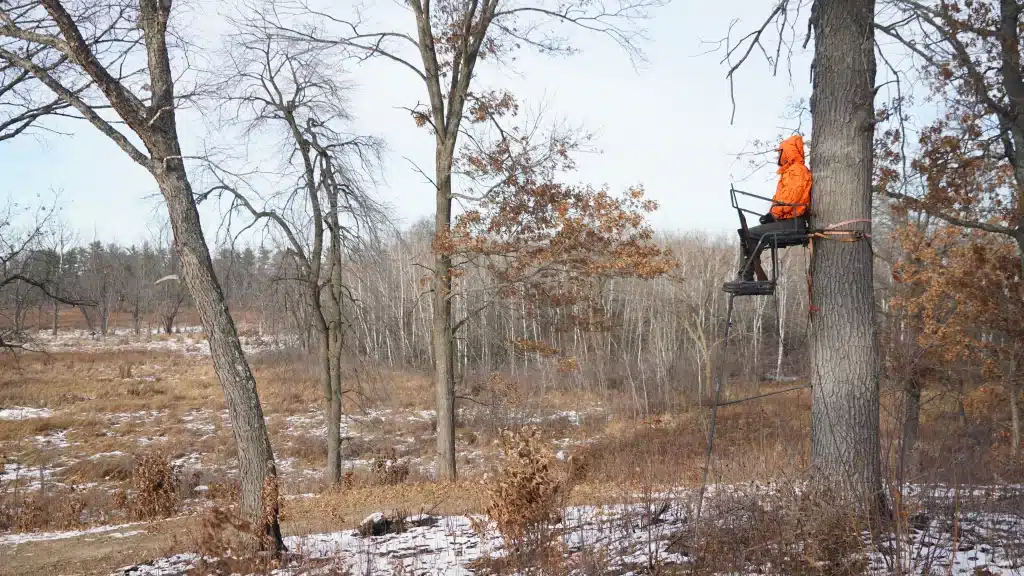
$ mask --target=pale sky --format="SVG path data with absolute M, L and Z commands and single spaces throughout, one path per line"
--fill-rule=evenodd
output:
M 576 33 L 582 53 L 569 58 L 547 57 L 524 52 L 517 60 L 514 71 L 494 69 L 486 64 L 475 89 L 509 87 L 527 109 L 544 103 L 552 114 L 597 131 L 600 154 L 580 157 L 576 181 L 619 190 L 640 183 L 661 206 L 652 222 L 661 231 L 704 230 L 715 233 L 735 230 L 736 217 L 729 207 L 728 185 L 750 175 L 747 163 L 736 157 L 757 139 L 772 140 L 798 126 L 790 106 L 809 97 L 809 53 L 798 52 L 791 63 L 792 77 L 783 64 L 775 78 L 762 57 L 752 57 L 735 79 L 736 118 L 730 127 L 729 87 L 721 52 L 707 54 L 709 43 L 725 36 L 733 19 L 739 19 L 733 33 L 741 35 L 762 21 L 769 6 L 764 0 L 736 0 L 729 2 L 674 0 L 647 23 L 649 39 L 643 46 L 649 62 L 635 70 L 626 54 L 606 38 Z M 61 189 L 65 218 L 84 240 L 138 242 L 150 237 L 162 207 L 153 179 L 90 125 L 62 123 L 60 128 L 73 131 L 73 136 L 50 135 L 0 142 L 0 201 L 6 197 L 28 198 Z M 355 84 L 351 99 L 359 131 L 383 137 L 387 143 L 386 176 L 376 193 L 395 208 L 393 214 L 406 224 L 433 213 L 432 188 L 413 169 L 407 157 L 431 172 L 433 139 L 425 130 L 415 127 L 408 113 L 400 109 L 426 100 L 423 85 L 411 73 L 390 62 L 378 61 L 348 70 L 348 79 Z M 184 112 L 178 122 L 184 148 L 194 150 L 207 130 L 194 112 Z M 768 168 L 747 179 L 740 187 L 770 195 L 774 190 L 774 172 Z M 218 217 L 213 205 L 203 212 L 204 231 L 210 239 Z M 203 15 L 203 30 L 217 30 L 216 14 Z M 218 44 L 216 32 L 204 33 L 203 43 Z M 802 133 L 810 139 L 809 118 L 805 110 Z

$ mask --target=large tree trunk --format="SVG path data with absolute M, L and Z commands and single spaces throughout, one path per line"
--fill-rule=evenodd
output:
M 86 306 L 80 304 L 79 308 L 85 320 L 87 329 L 88 332 L 92 333 L 95 331 L 94 326 L 92 319 L 89 315 Z
M 1016 456 L 1021 444 L 1021 437 L 1019 407 L 1019 399 L 1020 391 L 1017 385 L 1017 346 L 1015 343 L 1011 349 L 1010 362 L 1007 377 L 1007 387 L 1010 397 L 1011 423 L 1011 441 L 1014 455 Z
M 439 479 L 452 481 L 456 479 L 454 365 L 453 331 L 450 296 L 452 287 L 451 269 L 451 259 L 447 254 L 438 253 L 435 258 L 433 297 L 433 323 L 432 332 L 434 359 L 434 380 L 436 391 L 437 417 L 437 474 Z M 450 232 L 451 222 L 451 153 L 444 159 L 445 151 L 439 150 L 437 178 L 438 184 L 436 203 L 435 226 L 436 237 L 446 236 Z
M 330 340 L 329 352 L 330 378 L 330 400 L 328 408 L 328 462 L 329 478 L 332 483 L 340 483 L 342 479 L 341 436 L 342 403 L 341 370 L 341 328 L 336 320 L 332 324 L 328 333 Z
M 100 311 L 100 329 L 101 335 L 105 337 L 107 334 L 109 327 L 110 306 L 109 299 L 110 298 L 105 288 L 102 293 Z
M 885 501 L 881 488 L 879 432 L 879 362 L 875 328 L 871 246 L 868 241 L 842 242 L 835 238 L 814 240 L 812 310 L 810 341 L 813 392 L 812 415 L 812 480 L 815 485 L 857 505 L 878 511 Z M 811 150 L 814 185 L 811 209 L 814 229 L 822 229 L 848 220 L 871 219 L 872 150 L 874 127 L 873 92 L 876 67 L 873 40 L 874 0 L 818 0 L 814 30 L 816 39 L 812 99 L 813 140 Z M 868 223 L 851 223 L 840 228 L 871 229 Z
M 340 483 L 341 478 L 340 437 L 340 402 L 336 401 L 336 389 L 335 382 L 339 365 L 332 353 L 334 348 L 333 343 L 334 337 L 321 316 L 318 322 L 318 359 L 320 367 L 321 389 L 326 419 L 327 435 L 327 453 L 326 480 L 332 484 Z
M 340 343 L 339 311 L 331 302 L 331 295 L 326 298 L 328 302 L 326 315 L 319 299 L 318 281 L 313 279 L 310 283 L 311 288 L 310 303 L 315 328 L 318 338 L 318 359 L 320 368 L 321 390 L 326 418 L 327 436 L 327 453 L 326 480 L 332 484 L 341 483 L 341 437 L 340 432 L 341 410 Z
M 52 330 L 52 336 L 58 336 L 59 316 L 59 302 L 54 298 L 53 305 Z
M 1016 456 L 1021 446 L 1021 429 L 1019 409 L 1019 397 L 1021 393 L 1021 388 L 1017 383 L 1017 360 L 1018 344 L 1015 342 L 1012 352 L 1012 366 L 1010 373 L 1009 390 L 1011 397 L 1012 444 L 1015 456 Z M 1018 247 L 1018 256 L 1021 268 L 1021 277 L 1024 278 L 1024 216 L 1021 216 L 1018 226 L 1018 232 L 1015 236 Z
M 342 305 L 345 292 L 342 271 L 342 234 L 338 216 L 339 210 L 338 196 L 335 188 L 330 187 L 328 192 L 329 208 L 327 216 L 330 240 L 327 271 L 328 281 L 326 295 L 326 308 L 328 316 L 328 323 L 330 383 L 330 401 L 328 413 L 328 461 L 329 477 L 333 483 L 340 483 L 342 479 L 341 436 L 341 421 L 343 410 L 341 363 L 344 340 L 343 325 L 344 320 Z
M 1019 450 L 1021 445 L 1021 430 L 1019 410 L 1019 401 L 1020 389 L 1011 382 L 1010 389 L 1010 405 L 1011 411 L 1012 439 L 1012 445 L 1015 456 Z
M 276 482 L 276 468 L 254 377 L 242 350 L 235 325 L 223 297 L 202 232 L 198 211 L 175 143 L 172 150 L 154 154 L 155 158 L 168 158 L 162 162 L 155 161 L 153 171 L 168 206 L 174 239 L 174 249 L 179 259 L 184 280 L 191 294 L 209 341 L 216 372 L 223 390 L 237 448 L 241 489 L 241 509 L 244 518 L 252 524 L 262 547 L 280 550 L 283 544 L 278 523 L 278 503 L 263 501 L 264 485 Z

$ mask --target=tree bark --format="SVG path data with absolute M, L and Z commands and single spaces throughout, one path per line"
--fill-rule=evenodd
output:
M 93 322 L 87 311 L 86 306 L 80 304 L 79 308 L 85 320 L 87 329 L 88 332 L 93 333 L 94 331 L 94 327 Z
M 844 242 L 834 238 L 814 240 L 810 348 L 813 392 L 812 415 L 812 483 L 860 507 L 880 513 L 886 503 L 881 487 L 879 429 L 879 366 L 874 313 L 871 248 L 868 241 Z M 871 218 L 874 77 L 876 69 L 873 39 L 874 0 L 818 0 L 814 29 L 816 42 L 813 69 L 812 119 L 814 130 L 811 154 L 814 188 L 811 207 L 813 229 L 822 229 L 844 221 Z M 870 224 L 843 224 L 842 229 L 870 229 Z
M 450 296 L 452 288 L 451 257 L 438 251 L 435 257 L 433 297 L 433 327 L 432 332 L 434 359 L 434 376 L 437 410 L 437 471 L 438 479 L 452 481 L 456 480 L 454 355 Z M 451 155 L 446 146 L 438 146 L 437 189 L 435 223 L 435 229 L 438 236 L 449 233 L 451 226 Z
M 183 164 L 178 159 L 154 163 L 154 174 L 168 207 L 174 239 L 174 249 L 179 259 L 185 282 L 190 292 L 207 335 L 216 372 L 224 393 L 237 449 L 241 486 L 241 509 L 244 518 L 252 524 L 260 537 L 269 540 L 276 549 L 284 549 L 277 518 L 277 504 L 263 502 L 263 489 L 270 476 L 276 476 L 274 458 L 254 377 L 242 350 L 235 325 L 223 297 L 202 232 L 199 217 Z M 156 157 L 181 156 L 175 149 L 171 154 L 162 154 Z
M 329 480 L 335 484 L 340 483 L 342 479 L 341 436 L 342 401 L 341 378 L 341 328 L 335 324 L 329 332 L 330 342 L 330 354 L 329 361 L 331 373 L 330 382 L 330 400 L 328 408 L 328 462 Z
M 58 335 L 59 315 L 59 302 L 54 298 L 53 305 L 52 332 L 53 337 Z
M 1019 451 L 1021 444 L 1021 430 L 1019 410 L 1019 399 L 1020 391 L 1017 386 L 1011 383 L 1010 390 L 1011 425 L 1012 427 L 1012 446 L 1015 454 Z
M 1021 437 L 1019 407 L 1019 399 L 1020 391 L 1017 385 L 1017 354 L 1018 348 L 1015 343 L 1011 349 L 1011 354 L 1009 367 L 1007 377 L 1007 390 L 1010 396 L 1011 426 L 1011 443 L 1014 455 L 1019 451 L 1021 443 Z
M 341 365 L 344 340 L 343 324 L 344 320 L 342 304 L 345 292 L 343 273 L 342 247 L 343 241 L 340 220 L 339 188 L 333 177 L 328 177 L 325 186 L 328 202 L 328 212 L 325 217 L 330 240 L 328 249 L 326 297 L 327 322 L 329 342 L 330 398 L 328 413 L 328 470 L 332 483 L 342 482 L 341 425 L 343 406 Z M 325 151 L 324 164 L 330 165 Z
M 314 306 L 314 321 L 316 322 L 319 342 L 318 349 L 321 377 L 321 389 L 326 417 L 328 447 L 327 452 L 326 478 L 330 483 L 335 484 L 341 482 L 340 433 L 341 407 L 340 396 L 340 358 L 337 352 L 338 342 L 336 331 L 331 329 L 320 309 L 320 305 L 317 302 Z M 316 298 L 318 290 L 315 280 L 310 284 Z

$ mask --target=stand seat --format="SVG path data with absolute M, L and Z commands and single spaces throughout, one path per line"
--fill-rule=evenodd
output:
M 751 281 L 735 280 L 723 284 L 723 292 L 737 296 L 747 296 L 770 295 L 774 294 L 775 288 L 775 281 Z

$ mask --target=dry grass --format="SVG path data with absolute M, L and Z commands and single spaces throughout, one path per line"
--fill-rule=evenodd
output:
M 751 571 L 803 575 L 851 575 L 862 574 L 866 566 L 863 556 L 859 554 L 864 548 L 863 533 L 872 525 L 852 511 L 840 508 L 823 499 L 797 495 L 792 487 L 784 487 L 768 500 L 763 494 L 740 492 L 727 494 L 711 500 L 696 541 L 692 529 L 678 535 L 671 550 L 684 553 L 696 560 L 687 572 L 703 575 Z
M 359 392 L 346 400 L 346 412 L 361 415 L 360 432 L 343 443 L 345 460 L 364 459 L 366 467 L 348 470 L 346 489 L 325 487 L 317 476 L 325 461 L 326 441 L 318 431 L 321 400 L 315 362 L 298 352 L 272 352 L 252 358 L 280 470 L 279 503 L 285 532 L 301 534 L 352 528 L 373 511 L 452 514 L 487 513 L 503 518 L 498 502 L 507 501 L 505 522 L 512 535 L 515 522 L 535 522 L 534 507 L 545 511 L 566 504 L 602 504 L 636 499 L 636 494 L 698 483 L 706 445 L 708 409 L 696 408 L 639 420 L 628 418 L 630 398 L 547 389 L 527 380 L 483 375 L 469 379 L 461 393 L 476 401 L 460 403 L 458 442 L 462 480 L 456 485 L 430 483 L 417 466 L 434 458 L 434 421 L 406 416 L 432 407 L 433 391 L 426 375 L 362 368 L 347 384 Z M 50 473 L 46 492 L 0 487 L 0 528 L 24 531 L 68 528 L 196 511 L 214 506 L 228 514 L 237 500 L 234 442 L 224 412 L 223 395 L 208 359 L 167 352 L 118 352 L 0 356 L 0 406 L 44 407 L 55 411 L 52 417 L 0 422 L 0 452 L 19 464 Z M 863 528 L 863 521 L 849 514 L 826 514 L 817 502 L 792 499 L 778 509 L 740 498 L 713 510 L 720 518 L 746 519 L 710 527 L 693 552 L 710 559 L 700 568 L 706 572 L 735 570 L 744 561 L 766 563 L 796 573 L 844 573 L 857 567 L 840 563 L 851 530 Z M 1005 436 L 1007 398 L 998 391 L 974 390 L 966 398 L 964 418 L 954 415 L 959 406 L 953 397 L 927 394 L 921 425 L 921 459 L 915 480 L 967 483 L 1010 482 L 1024 478 L 1020 459 L 1012 457 Z M 727 483 L 770 479 L 795 481 L 805 476 L 809 453 L 810 396 L 805 390 L 720 409 L 712 480 Z M 518 473 L 502 462 L 502 428 L 519 431 L 532 419 L 537 430 Z M 198 516 L 184 535 L 161 534 L 159 553 L 195 550 L 200 544 L 184 536 L 202 533 Z M 883 399 L 883 445 L 892 463 L 897 397 L 888 392 Z M 151 496 L 134 511 L 113 496 L 118 490 Z M 164 449 L 160 466 L 134 468 L 135 456 Z M 549 417 L 556 411 L 599 407 L 601 411 L 582 415 L 580 426 L 567 416 Z M 572 483 L 573 491 L 551 491 L 551 478 Z M 798 544 L 807 551 L 786 561 L 781 551 Z M 555 555 L 533 558 L 557 574 Z M 22 564 L 21 573 L 47 573 L 42 564 Z M 586 560 L 598 574 L 607 563 L 597 555 Z M 551 460 L 551 452 L 565 448 L 567 462 Z M 105 569 L 126 557 L 112 552 Z M 208 528 L 215 531 L 222 519 L 211 518 Z M 41 542 L 26 549 L 53 550 Z M 138 548 L 154 551 L 155 539 Z M 191 489 L 206 485 L 202 499 Z
M 178 511 L 182 503 L 183 496 L 190 492 L 188 480 L 175 473 L 170 462 L 165 455 L 155 453 L 143 455 L 136 459 L 128 485 L 119 491 L 115 500 L 117 507 L 124 510 L 130 520 L 151 520 L 170 517 Z

